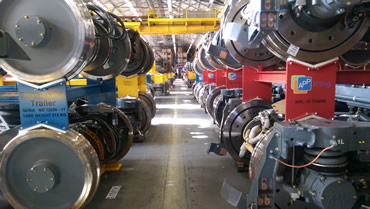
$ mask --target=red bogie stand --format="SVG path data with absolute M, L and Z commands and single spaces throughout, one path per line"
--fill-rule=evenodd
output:
M 243 78 L 243 71 L 241 70 L 237 71 L 229 69 L 226 69 L 226 89 L 235 89 L 242 88 Z
M 203 83 L 206 84 L 210 84 L 214 83 L 215 85 L 216 81 L 216 72 L 208 71 L 203 71 Z
M 339 61 L 337 58 L 319 64 L 313 65 L 290 58 L 286 61 L 286 71 L 279 71 L 271 68 L 267 69 L 254 69 L 243 66 L 243 103 L 256 98 L 259 98 L 270 102 L 272 98 L 272 83 L 286 84 L 285 121 L 296 120 L 311 115 L 316 115 L 324 118 L 331 119 L 334 117 L 335 105 L 335 90 L 336 84 L 370 84 L 370 71 L 348 70 L 338 71 L 339 67 Z
M 208 80 L 208 71 L 203 71 L 203 82 L 204 84 L 208 84 L 209 83 Z
M 226 71 L 217 69 L 216 72 L 216 87 L 218 87 L 225 86 L 226 84 Z

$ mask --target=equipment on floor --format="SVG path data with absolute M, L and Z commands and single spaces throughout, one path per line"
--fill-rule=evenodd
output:
M 0 188 L 5 197 L 14 208 L 82 208 L 93 198 L 99 184 L 100 176 L 107 171 L 118 171 L 122 165 L 118 162 L 128 153 L 133 141 L 136 128 L 143 134 L 149 129 L 152 117 L 155 113 L 155 103 L 153 98 L 147 94 L 146 74 L 152 67 L 154 60 L 153 52 L 137 33 L 126 29 L 121 19 L 115 15 L 95 5 L 78 0 L 53 0 L 47 1 L 35 0 L 5 1 L 0 2 L 0 13 L 4 18 L 0 18 L 0 29 L 5 31 L 0 34 L 0 67 L 14 78 L 16 84 L 5 86 L 2 78 L 5 74 L 1 72 L 0 93 L 0 125 L 1 151 Z M 133 99 L 135 107 L 141 107 L 137 119 L 119 109 L 122 105 L 119 97 L 119 78 L 123 76 L 136 78 L 136 84 L 131 91 L 136 92 L 137 97 Z
M 236 80 L 240 75 L 240 82 L 235 85 L 226 85 L 221 91 L 235 92 L 234 88 L 242 88 L 242 96 L 235 100 L 236 104 L 232 110 L 223 103 L 224 96 L 209 96 L 207 110 L 213 110 L 213 118 L 220 127 L 220 143 L 210 145 L 209 151 L 223 156 L 228 152 L 236 162 L 239 171 L 248 171 L 250 180 L 250 186 L 247 193 L 241 193 L 225 182 L 221 194 L 233 206 L 241 209 L 250 208 L 276 208 L 351 209 L 367 207 L 370 203 L 368 199 L 370 192 L 367 186 L 370 180 L 367 174 L 369 170 L 369 147 L 366 137 L 370 129 L 367 94 L 370 83 L 369 55 L 367 47 L 369 38 L 369 1 L 328 1 L 324 0 L 310 1 L 254 1 L 244 0 L 230 3 L 225 12 L 224 20 L 219 32 L 215 34 L 207 52 L 211 56 L 218 59 L 222 52 L 227 52 L 243 66 L 240 73 L 228 65 L 218 66 Z M 206 79 L 204 86 L 197 84 L 194 89 L 195 96 L 201 104 L 209 81 L 207 75 L 213 72 L 215 66 L 201 69 Z M 206 57 L 199 49 L 197 58 Z M 223 47 L 222 40 L 225 44 L 226 51 Z M 214 107 L 210 107 L 212 99 Z

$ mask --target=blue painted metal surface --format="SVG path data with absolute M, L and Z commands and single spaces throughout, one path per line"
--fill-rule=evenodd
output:
M 147 74 L 146 77 L 146 82 L 149 84 L 153 83 L 152 82 L 152 75 L 151 74 Z
M 90 105 L 91 104 L 95 104 L 104 103 L 109 105 L 116 106 L 117 91 L 116 90 L 116 83 L 115 79 L 104 81 L 97 81 L 87 80 L 87 86 L 73 86 L 67 85 L 63 80 L 44 85 L 42 87 L 24 83 L 17 83 L 17 86 L 0 86 L 0 104 L 19 104 L 22 129 L 27 129 L 42 126 L 63 131 L 67 131 L 69 128 L 68 111 L 68 102 L 82 98 L 87 98 Z
M 203 82 L 203 76 L 197 75 L 196 76 L 196 82 Z
M 68 111 L 68 106 L 66 92 L 66 82 L 62 81 L 61 83 L 54 84 L 40 88 L 36 88 L 22 83 L 17 84 L 18 89 L 19 103 L 20 116 L 21 120 L 21 125 L 22 129 L 27 129 L 31 128 L 35 126 L 44 125 L 64 131 L 67 131 L 69 128 Z
M 101 81 L 89 80 L 87 81 L 88 85 L 86 86 L 93 85 L 99 85 L 98 90 L 99 91 L 92 92 L 88 97 L 88 103 L 93 105 L 96 104 L 102 103 L 110 105 L 115 107 L 116 105 L 117 92 L 116 89 L 116 80 L 114 79 L 109 79 L 111 80 Z
M 88 80 L 88 85 L 84 86 L 67 86 L 67 100 L 72 101 L 77 99 L 86 97 L 91 100 L 91 104 L 104 103 L 115 106 L 116 102 L 116 93 L 115 78 L 107 81 L 92 81 Z M 17 86 L 0 86 L 0 104 L 19 104 L 18 90 Z

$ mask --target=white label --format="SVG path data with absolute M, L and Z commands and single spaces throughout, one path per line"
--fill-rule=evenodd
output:
M 106 62 L 103 67 L 105 69 L 109 69 L 110 67 L 109 63 L 107 62 Z
M 291 44 L 288 49 L 287 53 L 295 57 L 298 53 L 300 49 L 299 47 L 292 44 Z
M 112 187 L 111 189 L 106 197 L 106 199 L 116 199 L 117 196 L 121 188 L 121 186 L 112 186 Z

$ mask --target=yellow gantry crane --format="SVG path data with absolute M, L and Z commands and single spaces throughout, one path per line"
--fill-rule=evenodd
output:
M 203 33 L 211 32 L 219 30 L 220 26 L 220 22 L 223 10 L 218 8 L 202 10 L 174 9 L 171 11 L 164 9 L 134 9 L 137 11 L 136 15 L 129 15 L 132 9 L 126 8 L 115 8 L 122 20 L 124 21 L 125 27 L 138 31 L 142 35 L 165 35 L 180 34 Z M 144 14 L 146 15 L 138 15 L 138 13 Z

